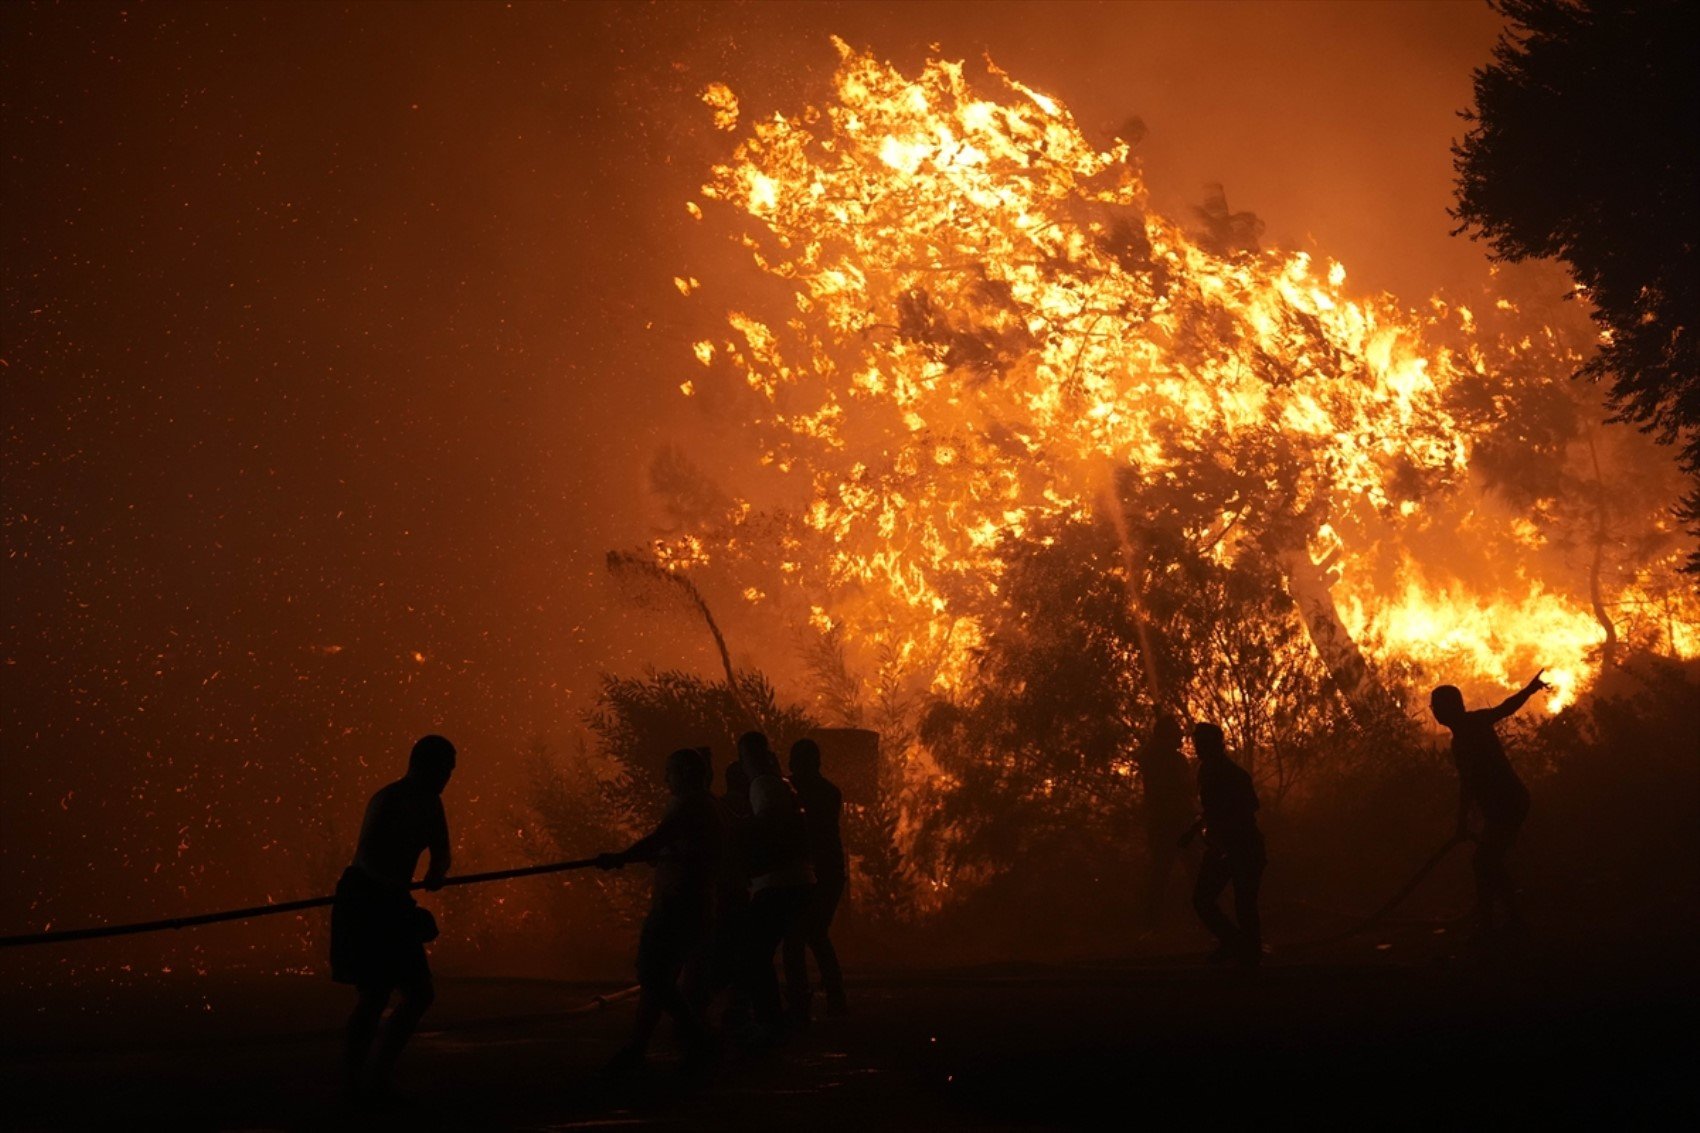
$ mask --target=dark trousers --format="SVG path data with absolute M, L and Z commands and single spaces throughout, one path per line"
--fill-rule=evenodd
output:
M 352 866 L 340 878 L 332 911 L 331 955 L 333 979 L 355 985 L 360 995 L 345 1027 L 344 1065 L 349 1089 L 357 1092 L 372 1082 L 382 1087 L 419 1021 L 434 1000 L 434 986 L 423 941 L 435 937 L 435 925 L 404 889 L 383 885 Z M 386 1021 L 383 1015 L 397 992 L 400 999 Z
M 845 877 L 825 877 L 815 883 L 809 901 L 784 943 L 784 963 L 788 996 L 792 1011 L 807 1019 L 811 990 L 808 976 L 806 951 L 813 951 L 824 990 L 830 1002 L 842 1001 L 844 993 L 840 965 L 829 935 L 831 924 L 846 887 Z
M 1147 845 L 1147 867 L 1144 912 L 1146 927 L 1155 928 L 1159 924 L 1172 873 L 1181 853 L 1177 843 L 1181 832 L 1165 828 L 1148 832 Z
M 410 971 L 397 980 L 380 979 L 358 985 L 359 999 L 345 1026 L 344 1068 L 347 1087 L 352 1091 L 362 1088 L 369 1062 L 372 1079 L 381 1087 L 386 1084 L 400 1053 L 434 999 L 434 986 L 427 968 L 422 971 Z M 395 992 L 401 993 L 398 1004 L 385 1021 L 384 1012 Z
M 628 1049 L 640 1055 L 646 1048 L 663 1013 L 674 1016 L 686 1041 L 693 1046 L 707 1045 L 707 1034 L 698 1012 L 682 992 L 678 981 L 687 964 L 702 950 L 710 928 L 713 908 L 706 893 L 696 900 L 678 900 L 654 905 L 644 923 L 640 937 L 636 967 L 639 983 L 642 989 L 633 1041 Z
M 1504 819 L 1487 821 L 1478 836 L 1472 863 L 1477 889 L 1477 916 L 1483 930 L 1492 929 L 1494 905 L 1502 905 L 1512 925 L 1519 924 L 1519 914 L 1515 902 L 1515 889 L 1506 865 L 1506 857 L 1519 836 L 1522 815 L 1518 814 Z
M 1255 953 L 1261 949 L 1261 924 L 1257 901 L 1261 879 L 1266 863 L 1262 846 L 1229 849 L 1207 847 L 1194 887 L 1193 904 L 1199 918 L 1223 945 Z M 1218 904 L 1221 893 L 1230 883 L 1234 889 L 1236 923 L 1228 919 Z
M 729 987 L 743 993 L 743 965 L 745 961 L 748 893 L 740 887 L 736 893 L 722 892 L 719 896 L 708 941 L 687 966 L 684 978 L 685 994 L 700 1017 L 707 1018 L 711 1004 L 720 993 Z
M 810 899 L 811 885 L 764 888 L 752 894 L 745 921 L 745 952 L 742 979 L 756 1022 L 777 1030 L 783 1024 L 783 1007 L 778 979 L 774 969 L 775 952 L 804 912 Z

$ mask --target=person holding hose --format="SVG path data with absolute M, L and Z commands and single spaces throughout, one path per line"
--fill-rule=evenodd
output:
M 455 769 L 456 748 L 441 735 L 426 735 L 413 745 L 406 775 L 373 794 L 366 809 L 353 861 L 339 880 L 332 908 L 331 957 L 333 980 L 356 986 L 360 998 L 346 1025 L 344 1064 L 346 1087 L 352 1101 L 381 1100 L 390 1093 L 390 1074 L 400 1053 L 434 998 L 434 987 L 424 945 L 438 936 L 435 920 L 411 898 L 410 889 L 421 853 L 430 853 L 424 887 L 433 891 L 442 885 L 450 867 L 449 834 L 441 796 Z M 378 1035 L 384 1012 L 396 992 L 401 998 Z

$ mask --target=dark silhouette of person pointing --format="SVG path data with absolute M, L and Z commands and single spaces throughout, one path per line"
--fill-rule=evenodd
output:
M 1141 745 L 1136 755 L 1136 764 L 1143 791 L 1144 820 L 1147 850 L 1147 872 L 1144 915 L 1147 927 L 1154 928 L 1158 925 L 1169 883 L 1180 849 L 1178 842 L 1191 825 L 1196 814 L 1189 768 L 1182 747 L 1183 733 L 1179 722 L 1170 714 L 1157 715 L 1149 740 Z
M 655 864 L 651 907 L 641 929 L 636 966 L 641 992 L 634 1036 L 607 1067 L 611 1074 L 630 1073 L 642 1064 L 655 1028 L 664 1012 L 674 1017 L 687 1044 L 687 1058 L 699 1059 L 708 1053 L 712 1044 L 698 1013 L 680 988 L 680 975 L 709 939 L 713 918 L 715 881 L 726 841 L 719 808 L 709 789 L 709 764 L 697 749 L 679 749 L 668 758 L 665 777 L 673 799 L 658 826 L 624 851 L 599 855 L 598 866 L 610 870 L 638 860 Z
M 790 1010 L 801 1025 L 809 1022 L 811 994 L 805 949 L 814 953 L 830 1015 L 843 1015 L 847 1010 L 840 964 L 829 934 L 832 922 L 847 885 L 847 866 L 841 831 L 843 802 L 841 790 L 821 774 L 821 749 L 813 739 L 796 740 L 790 751 L 791 782 L 803 807 L 808 836 L 808 848 L 816 879 L 809 903 L 786 938 L 783 951 Z
M 1517 712 L 1535 692 L 1551 687 L 1542 679 L 1543 669 L 1525 687 L 1494 707 L 1467 711 L 1459 688 L 1449 685 L 1438 686 L 1431 694 L 1430 705 L 1435 719 L 1452 732 L 1452 755 L 1459 775 L 1458 836 L 1470 837 L 1469 816 L 1473 807 L 1483 822 L 1477 835 L 1473 866 L 1477 889 L 1478 935 L 1485 936 L 1493 931 L 1495 905 L 1504 906 L 1509 927 L 1517 931 L 1522 925 L 1513 885 L 1504 862 L 1530 809 L 1530 794 L 1508 761 L 1494 725 Z
M 1206 848 L 1195 884 L 1193 902 L 1198 916 L 1220 942 L 1213 961 L 1235 960 L 1249 967 L 1261 962 L 1262 948 L 1258 894 L 1266 860 L 1264 841 L 1255 818 L 1259 803 L 1251 776 L 1228 757 L 1223 730 L 1213 723 L 1200 723 L 1194 726 L 1193 741 L 1198 760 L 1197 777 L 1201 816 L 1180 840 L 1183 845 L 1202 827 Z M 1230 920 L 1219 907 L 1220 894 L 1230 883 L 1234 887 L 1235 920 Z
M 354 859 L 338 882 L 332 912 L 331 955 L 333 980 L 357 987 L 359 1000 L 347 1023 L 344 1067 L 348 1092 L 356 1100 L 381 1099 L 390 1093 L 390 1075 L 400 1053 L 435 995 L 424 945 L 438 935 L 434 919 L 412 899 L 409 891 L 421 852 L 430 852 L 425 884 L 430 891 L 439 888 L 450 867 L 449 834 L 441 796 L 456 766 L 456 748 L 441 735 L 426 735 L 413 746 L 406 776 L 376 791 L 367 805 Z M 378 1034 L 384 1011 L 395 992 L 401 997 Z

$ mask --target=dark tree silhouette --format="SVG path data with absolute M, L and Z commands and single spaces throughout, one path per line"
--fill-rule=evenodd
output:
M 655 803 L 662 802 L 661 761 L 666 752 L 683 747 L 711 746 L 718 773 L 733 756 L 737 736 L 752 729 L 764 731 L 782 751 L 816 724 L 802 707 L 781 701 L 768 677 L 757 671 L 745 669 L 736 671 L 737 688 L 678 670 L 652 671 L 636 677 L 622 678 L 605 674 L 586 721 L 604 756 L 635 773 L 642 769 Z
M 1308 640 L 1305 622 L 1274 563 L 1249 542 L 1241 554 L 1218 559 L 1213 544 L 1184 533 L 1208 529 L 1207 521 L 1150 520 L 1154 512 L 1179 506 L 1167 488 L 1129 481 L 1120 489 L 1138 549 L 1126 555 L 1109 521 L 1062 518 L 1040 522 L 1023 538 L 1008 540 L 1000 608 L 988 612 L 984 644 L 976 652 L 975 679 L 960 690 L 931 699 L 921 718 L 921 736 L 943 775 L 921 818 L 917 851 L 927 868 L 958 881 L 1042 874 L 1069 860 L 1113 861 L 1125 843 L 1137 794 L 1128 775 L 1133 751 L 1158 710 L 1225 721 L 1238 759 L 1253 772 L 1272 809 L 1315 769 L 1351 745 L 1348 733 L 1396 735 L 1401 724 L 1366 712 L 1347 717 L 1345 700 Z M 1162 703 L 1153 703 L 1145 669 L 1153 664 L 1164 672 Z M 1137 611 L 1129 598 L 1128 576 L 1136 579 Z
M 1680 443 L 1683 469 L 1698 481 L 1679 509 L 1690 529 L 1700 534 L 1700 293 L 1700 154 L 1693 130 L 1700 113 L 1692 56 L 1700 39 L 1700 9 L 1682 0 L 1490 0 L 1511 25 L 1494 50 L 1494 62 L 1475 74 L 1475 109 L 1463 113 L 1470 130 L 1454 150 L 1458 179 L 1457 230 L 1488 241 L 1498 259 L 1558 258 L 1568 265 L 1603 334 L 1599 350 L 1579 371 L 1579 376 L 1611 379 L 1611 405 L 1619 420 L 1635 423 L 1667 443 Z M 1689 558 L 1688 570 L 1700 571 L 1699 552 Z

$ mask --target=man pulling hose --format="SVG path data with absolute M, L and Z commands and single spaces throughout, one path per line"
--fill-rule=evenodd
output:
M 389 1075 L 403 1047 L 435 996 L 424 944 L 438 936 L 433 917 L 414 902 L 409 892 L 420 855 L 429 850 L 425 887 L 431 891 L 441 886 L 450 868 L 449 835 L 441 796 L 455 768 L 456 748 L 441 735 L 427 735 L 413 745 L 406 776 L 376 791 L 366 809 L 354 860 L 341 876 L 332 908 L 331 941 L 332 979 L 356 986 L 360 998 L 347 1023 L 344 1070 L 350 1098 L 361 1099 L 389 1092 Z M 394 992 L 402 997 L 378 1036 L 381 1018 Z

